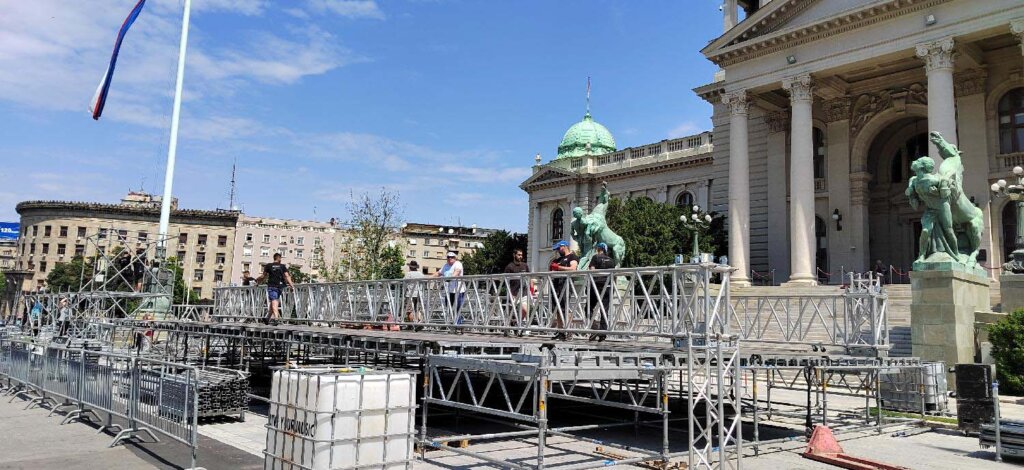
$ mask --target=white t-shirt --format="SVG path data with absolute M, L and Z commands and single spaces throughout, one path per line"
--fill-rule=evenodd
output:
M 406 283 L 405 290 L 406 296 L 413 296 L 418 297 L 421 292 L 421 283 L 411 282 Z M 404 279 L 409 280 L 421 279 L 425 277 L 423 273 L 418 270 L 414 271 L 406 271 L 404 275 Z
M 442 277 L 455 277 L 460 276 L 464 273 L 462 264 L 460 261 L 456 261 L 452 264 L 445 264 L 441 269 Z M 450 293 L 463 293 L 467 290 L 464 282 L 454 280 L 447 282 L 447 291 Z

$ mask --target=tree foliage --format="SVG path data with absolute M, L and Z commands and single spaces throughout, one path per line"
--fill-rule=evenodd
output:
M 625 239 L 626 255 L 623 265 L 627 267 L 658 266 L 673 264 L 676 254 L 692 254 L 693 235 L 679 219 L 684 215 L 689 216 L 692 208 L 680 208 L 673 205 L 655 202 L 647 197 L 624 199 L 612 199 L 609 203 L 607 218 L 609 227 Z M 727 252 L 727 237 L 725 233 L 724 217 L 712 211 L 712 222 L 699 235 L 700 252 L 713 254 L 717 257 Z
M 988 337 L 992 345 L 992 355 L 995 360 L 997 373 L 1000 384 L 1001 392 L 1011 395 L 1019 395 L 1024 393 L 1024 308 L 1011 313 L 1005 318 L 989 327 Z
M 50 292 L 76 292 L 80 291 L 83 285 L 83 268 L 85 276 L 89 276 L 94 270 L 94 259 L 86 259 L 80 256 L 75 256 L 68 262 L 60 262 L 56 263 L 47 275 L 46 283 Z
M 512 261 L 514 249 L 519 248 L 526 252 L 527 244 L 527 235 L 512 233 L 504 230 L 499 230 L 487 236 L 482 243 L 483 247 L 470 254 L 464 255 L 461 260 L 466 274 L 469 275 L 503 273 L 505 266 Z
M 382 263 L 380 269 L 380 279 L 399 279 L 404 277 L 404 269 L 405 259 L 401 248 L 397 245 L 388 245 L 384 250 L 381 257 Z
M 321 278 L 329 281 L 383 279 L 389 271 L 389 261 L 385 259 L 386 250 L 392 248 L 401 220 L 399 193 L 382 188 L 379 194 L 375 196 L 366 193 L 359 195 L 352 194 L 351 201 L 348 205 L 349 219 L 347 224 L 348 230 L 343 233 L 336 248 L 334 260 L 324 260 L 321 252 L 319 260 L 314 257 L 320 267 Z
M 306 273 L 302 272 L 300 267 L 295 265 L 291 265 L 288 267 L 288 271 L 293 283 L 297 284 L 301 284 L 306 283 L 315 282 L 312 276 Z
M 184 271 L 177 259 L 173 256 L 167 258 L 165 267 L 173 272 L 174 279 L 173 300 L 173 304 L 191 304 L 196 303 L 200 299 L 192 291 L 188 289 L 184 280 Z

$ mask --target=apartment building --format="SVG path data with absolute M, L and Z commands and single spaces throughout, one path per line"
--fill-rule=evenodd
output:
M 331 260 L 334 256 L 334 235 L 339 230 L 335 221 L 325 222 L 277 219 L 241 215 L 239 219 L 235 235 L 233 277 L 230 281 L 233 285 L 240 283 L 242 272 L 248 270 L 253 277 L 258 277 L 263 265 L 272 262 L 273 254 L 278 253 L 282 254 L 282 263 L 292 266 L 296 266 L 304 273 L 309 274 L 315 278 L 319 267 L 316 263 L 316 259 Z M 319 251 L 322 257 L 317 257 Z
M 18 204 L 15 209 L 21 217 L 20 234 L 14 268 L 32 272 L 22 283 L 22 290 L 31 290 L 46 286 L 46 279 L 49 272 L 57 263 L 66 262 L 77 256 L 94 257 L 102 251 L 109 253 L 119 247 L 146 247 L 156 240 L 159 225 L 160 203 L 159 198 L 141 193 L 131 193 L 118 204 L 57 201 L 26 201 Z M 183 269 L 186 283 L 200 298 L 211 299 L 214 287 L 224 284 L 230 279 L 234 253 L 235 231 L 240 214 L 235 211 L 178 210 L 173 201 L 167 249 L 168 257 L 174 257 Z
M 460 258 L 466 255 L 471 254 L 481 247 L 484 239 L 497 229 L 478 228 L 474 225 L 469 227 L 416 223 L 406 223 L 401 227 L 400 234 L 405 244 L 404 253 L 407 262 L 416 260 L 425 274 L 432 274 L 438 271 L 446 262 L 446 252 L 451 251 L 456 252 Z

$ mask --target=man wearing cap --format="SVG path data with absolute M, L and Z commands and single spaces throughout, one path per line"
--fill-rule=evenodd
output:
M 552 279 L 552 285 L 554 289 L 554 295 L 552 299 L 553 328 L 563 328 L 565 323 L 564 318 L 568 305 L 566 282 L 566 277 L 556 277 Z M 562 271 L 576 271 L 579 263 L 579 257 L 572 251 L 568 242 L 563 239 L 554 244 L 552 249 L 557 252 L 557 257 L 553 259 L 550 265 L 551 271 L 561 272 Z M 553 340 L 568 340 L 567 333 L 559 333 L 554 336 Z
M 420 314 L 420 298 L 422 287 L 422 282 L 416 282 L 415 279 L 422 279 L 425 277 L 420 270 L 420 266 L 416 260 L 411 260 L 408 264 L 408 271 L 404 274 L 405 284 L 405 291 L 407 320 L 411 322 L 419 322 L 422 318 Z
M 461 308 L 463 304 L 466 289 L 465 285 L 462 281 L 454 280 L 446 282 L 446 288 L 449 306 L 454 310 L 456 319 L 455 324 L 458 325 L 462 324 Z M 461 277 L 464 272 L 462 263 L 458 261 L 456 253 L 449 251 L 446 256 L 447 262 L 434 276 L 447 278 L 456 277 Z
M 594 281 L 590 294 L 590 311 L 593 312 L 596 308 L 598 317 L 596 330 L 608 330 L 608 320 L 610 313 L 610 295 L 611 291 L 608 281 L 611 276 L 606 274 L 602 275 L 595 274 L 593 277 Z M 615 268 L 615 261 L 607 254 L 608 248 L 605 242 L 600 242 L 595 245 L 595 253 L 591 260 L 589 267 L 590 270 L 596 270 L 611 269 Z M 589 338 L 591 340 L 604 341 L 606 334 L 596 333 Z

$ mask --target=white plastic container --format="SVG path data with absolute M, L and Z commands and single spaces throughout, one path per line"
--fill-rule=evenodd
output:
M 397 469 L 411 467 L 414 438 L 414 376 L 412 372 L 382 371 L 359 369 L 317 367 L 313 368 L 280 369 L 274 372 L 271 390 L 265 462 L 265 470 L 296 470 L 301 469 L 324 470 L 363 468 Z

